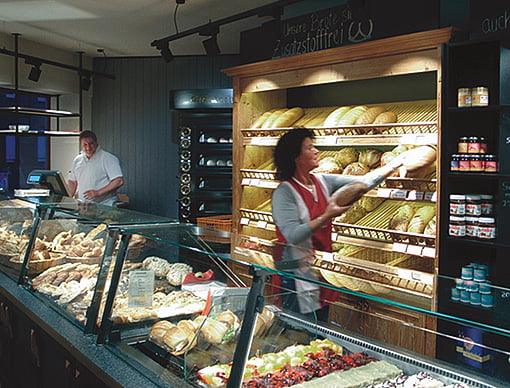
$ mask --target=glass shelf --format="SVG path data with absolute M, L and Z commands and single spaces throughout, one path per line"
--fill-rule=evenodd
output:
M 80 114 L 67 111 L 60 110 L 42 109 L 32 108 L 18 107 L 12 106 L 10 107 L 0 107 L 0 113 L 12 114 L 25 115 L 31 115 L 51 117 L 57 117 L 61 118 L 70 117 L 80 117 Z

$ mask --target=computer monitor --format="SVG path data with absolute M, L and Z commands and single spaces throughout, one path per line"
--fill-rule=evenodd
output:
M 60 171 L 56 170 L 34 170 L 27 176 L 27 184 L 28 184 L 37 188 L 45 188 L 50 190 L 50 193 L 70 197 L 71 195 L 69 188 L 65 179 L 63 175 Z

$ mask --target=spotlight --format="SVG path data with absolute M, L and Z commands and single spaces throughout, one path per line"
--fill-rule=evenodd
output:
M 91 75 L 89 74 L 85 74 L 87 75 L 82 76 L 80 80 L 80 86 L 82 90 L 87 91 L 90 89 L 91 83 Z
M 169 42 L 159 42 L 156 46 L 156 48 L 161 51 L 160 52 L 162 57 L 165 61 L 167 63 L 171 62 L 174 58 L 174 57 L 170 50 L 169 46 Z
M 199 32 L 199 36 L 208 36 L 209 38 L 201 42 L 202 43 L 207 55 L 211 56 L 220 54 L 221 51 L 218 44 L 217 40 L 217 36 L 219 32 L 219 26 L 209 22 L 209 24 Z
M 38 82 L 40 78 L 40 76 L 42 72 L 40 68 L 42 64 L 41 62 L 33 59 L 25 59 L 25 63 L 29 65 L 33 65 L 28 76 L 28 79 L 34 82 Z
M 202 43 L 207 55 L 210 56 L 219 55 L 221 51 L 218 44 L 217 39 L 217 34 L 214 34 L 209 38 L 203 41 L 202 42 Z

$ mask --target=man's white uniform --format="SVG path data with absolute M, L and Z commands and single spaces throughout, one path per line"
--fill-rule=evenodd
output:
M 89 160 L 83 152 L 74 158 L 70 174 L 69 179 L 77 182 L 77 192 L 79 200 L 85 200 L 84 193 L 89 190 L 98 190 L 109 184 L 112 180 L 123 176 L 118 158 L 112 154 L 98 147 L 96 151 Z M 117 193 L 113 192 L 101 197 L 96 198 L 94 201 L 102 204 L 112 206 L 115 202 Z

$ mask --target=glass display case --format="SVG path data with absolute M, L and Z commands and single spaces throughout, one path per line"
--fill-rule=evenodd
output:
M 510 332 L 504 325 L 488 324 L 476 319 L 459 318 L 454 312 L 445 313 L 425 308 L 419 298 L 404 300 L 391 283 L 385 288 L 373 288 L 369 279 L 362 281 L 354 274 L 342 270 L 346 264 L 340 255 L 276 244 L 264 253 L 252 246 L 244 249 L 245 261 L 222 252 L 222 237 L 191 225 L 176 225 L 167 227 L 121 228 L 120 232 L 126 251 L 126 258 L 115 263 L 98 342 L 107 342 L 106 347 L 134 365 L 148 367 L 163 379 L 166 373 L 176 374 L 188 383 L 198 386 L 256 387 L 313 386 L 329 385 L 336 387 L 400 387 L 417 386 L 485 387 L 504 386 L 509 377 Z M 249 290 L 228 268 L 231 263 L 251 266 L 253 279 Z M 438 360 L 434 350 L 439 339 L 457 355 L 457 366 Z M 389 345 L 397 335 L 411 342 L 424 342 L 421 354 Z M 129 242 L 133 235 L 143 236 L 151 248 L 143 252 L 130 253 Z M 464 327 L 464 332 L 444 333 L 437 329 L 439 322 L 454 322 Z M 266 266 L 249 259 L 265 253 Z M 348 264 L 350 272 L 365 270 L 354 261 Z M 498 286 L 485 284 L 490 295 L 502 289 Z M 379 277 L 391 276 L 391 269 L 380 268 Z M 330 267 L 316 265 L 317 259 L 332 263 Z M 132 281 L 139 277 L 134 295 Z M 447 279 L 455 286 L 462 279 Z
M 31 218 L 27 213 L 23 229 L 16 229 L 17 224 L 8 219 L 9 229 L 6 233 L 15 237 L 12 230 L 18 230 L 18 238 L 14 241 L 20 253 L 9 258 L 13 274 L 17 274 L 18 282 L 58 311 L 89 333 L 94 332 L 104 298 L 103 294 L 112 260 L 117 254 L 120 241 L 118 237 L 118 228 L 122 225 L 171 224 L 176 222 L 170 219 L 129 210 L 114 208 L 93 203 L 85 203 L 61 196 L 27 198 L 15 201 L 31 209 Z M 142 248 L 146 240 L 134 238 L 131 243 L 132 247 Z M 12 201 L 2 201 L 2 203 L 12 203 Z

